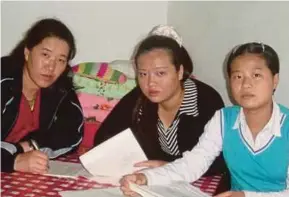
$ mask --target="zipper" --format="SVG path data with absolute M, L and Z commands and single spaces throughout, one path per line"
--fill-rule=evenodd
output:
M 57 112 L 60 105 L 68 93 L 70 91 L 66 91 L 66 92 L 62 97 L 56 108 L 56 110 L 55 110 L 51 120 L 47 129 L 51 129 L 49 128 L 51 127 L 55 116 Z
M 7 131 L 7 135 L 3 137 L 5 138 L 4 139 L 8 136 L 10 132 L 16 123 L 16 119 L 17 120 L 19 115 L 19 111 L 18 111 L 12 124 L 8 130 Z

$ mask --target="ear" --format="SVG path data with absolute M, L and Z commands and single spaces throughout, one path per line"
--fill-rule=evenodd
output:
M 29 57 L 30 51 L 26 46 L 24 49 L 24 55 L 25 61 L 28 61 Z
M 279 74 L 275 74 L 273 77 L 273 85 L 274 91 L 276 89 L 279 82 Z
M 178 72 L 178 77 L 180 81 L 183 79 L 184 69 L 183 65 L 180 65 L 180 68 Z

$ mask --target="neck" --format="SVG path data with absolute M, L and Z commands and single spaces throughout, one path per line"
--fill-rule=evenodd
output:
M 174 111 L 175 109 L 179 109 L 180 106 L 183 100 L 184 94 L 184 89 L 180 87 L 176 93 L 170 98 L 168 100 L 164 101 L 163 102 L 159 104 L 159 108 L 164 111 Z
M 248 110 L 244 109 L 244 114 L 246 118 L 246 121 L 252 133 L 257 133 L 263 129 L 264 127 L 269 121 L 272 115 L 273 109 L 273 102 L 269 102 L 269 103 L 260 108 L 251 110 Z
M 26 66 L 24 66 L 22 81 L 23 82 L 22 91 L 25 96 L 27 100 L 31 100 L 35 99 L 37 91 L 40 89 L 31 78 L 27 70 Z

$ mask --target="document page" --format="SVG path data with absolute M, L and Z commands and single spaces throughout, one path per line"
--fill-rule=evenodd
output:
M 122 132 L 116 135 L 99 145 L 95 147 L 86 153 L 80 156 L 80 160 L 85 168 L 94 176 L 103 176 L 120 177 L 126 174 L 128 174 L 140 169 L 142 168 L 137 168 L 133 166 L 136 163 L 142 161 L 147 160 L 147 158 L 134 136 L 130 129 L 127 129 Z
M 82 164 L 68 162 L 56 161 L 53 160 L 49 161 L 49 169 L 47 174 L 44 174 L 50 176 L 64 177 L 71 178 L 81 176 L 88 178 L 92 177 L 92 176 L 82 165 Z
M 145 186 L 141 186 L 131 183 L 130 182 L 130 187 L 132 190 L 145 197 L 209 197 L 209 195 L 203 192 L 198 188 L 193 186 L 189 183 L 181 181 L 180 181 L 167 185 L 161 185 Z
M 209 197 L 211 196 L 201 191 L 197 188 L 186 182 L 174 182 L 174 183 L 167 185 L 142 186 L 137 185 L 133 184 L 130 184 L 130 188 L 134 191 L 141 195 L 143 197 Z M 97 189 L 93 189 L 82 191 L 68 191 L 60 192 L 60 195 L 64 197 L 74 197 L 78 196 L 93 197 L 97 196 L 106 197 L 120 197 L 124 196 L 119 187 L 115 188 Z

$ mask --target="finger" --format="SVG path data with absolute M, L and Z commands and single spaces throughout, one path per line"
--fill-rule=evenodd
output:
M 36 155 L 41 158 L 48 161 L 49 160 L 48 155 L 38 150 L 34 150 L 36 151 L 33 151 L 35 155 Z
M 36 158 L 35 159 L 35 163 L 39 165 L 44 166 L 47 168 L 48 166 L 48 161 L 43 159 L 44 158 L 38 158 L 40 157 Z
M 44 169 L 36 165 L 37 166 L 31 166 L 31 167 L 30 169 L 32 173 L 41 174 L 43 174 L 47 172 L 48 171 Z
M 146 160 L 144 161 L 138 162 L 134 164 L 134 167 L 143 167 L 144 166 L 145 168 L 148 162 L 148 160 Z
M 135 197 L 139 197 L 140 195 L 138 193 L 131 191 L 126 191 L 128 192 L 123 192 L 125 196 Z
M 124 186 L 121 186 L 120 188 L 124 195 L 127 196 L 138 196 L 137 193 L 136 193 L 130 189 L 128 185 Z
M 47 172 L 48 170 L 47 165 L 43 165 L 36 162 L 36 163 L 33 164 L 32 167 L 38 169 L 43 172 Z

